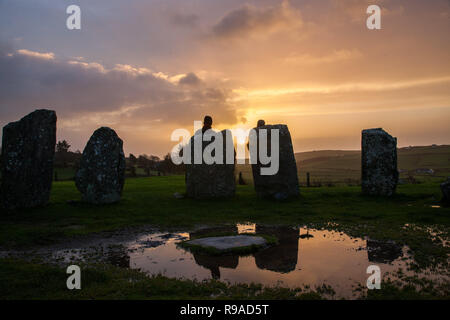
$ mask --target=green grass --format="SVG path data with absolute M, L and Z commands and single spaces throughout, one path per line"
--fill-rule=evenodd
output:
M 390 275 L 396 277 L 393 279 L 389 276 L 382 281 L 380 290 L 368 290 L 362 285 L 360 283 L 354 291 L 363 293 L 360 298 L 374 300 L 387 300 L 391 299 L 414 300 L 421 299 L 432 300 L 443 299 L 447 300 L 450 299 L 450 282 L 446 281 L 441 283 L 422 277 L 416 275 L 408 276 L 400 269 Z
M 75 176 L 76 172 L 76 169 L 72 167 L 67 167 L 65 168 L 55 168 L 54 171 L 54 180 L 56 177 L 58 181 L 73 180 Z
M 296 289 L 282 288 L 265 288 L 258 284 L 248 284 L 230 285 L 214 280 L 200 282 L 191 280 L 184 280 L 168 278 L 160 275 L 150 277 L 136 270 L 124 269 L 103 264 L 86 266 L 80 265 L 81 273 L 81 290 L 68 290 L 66 286 L 67 275 L 64 268 L 46 264 L 32 263 L 19 260 L 0 259 L 0 283 L 5 284 L 0 287 L 0 300 L 35 299 L 45 300 L 52 299 L 161 299 L 169 300 L 174 299 L 194 300 L 199 299 L 312 299 L 321 299 L 319 291 L 301 288 Z
M 73 181 L 54 182 L 50 202 L 46 207 L 10 212 L 2 211 L 0 215 L 0 245 L 4 248 L 27 248 L 31 246 L 52 243 L 69 237 L 133 226 L 149 225 L 163 229 L 178 228 L 191 228 L 197 225 L 218 225 L 250 222 L 281 225 L 308 225 L 312 227 L 326 227 L 344 231 L 353 236 L 369 236 L 380 240 L 389 239 L 409 246 L 416 261 L 416 269 L 431 267 L 439 264 L 448 270 L 449 247 L 444 247 L 440 239 L 431 237 L 427 228 L 431 228 L 438 233 L 442 239 L 449 239 L 450 211 L 449 207 L 431 208 L 432 204 L 438 206 L 441 195 L 438 183 L 434 182 L 410 185 L 400 185 L 395 196 L 391 198 L 368 197 L 361 194 L 359 187 L 330 187 L 302 188 L 300 198 L 284 202 L 258 199 L 251 185 L 237 187 L 236 195 L 233 199 L 213 200 L 174 199 L 173 192 L 184 192 L 184 176 L 161 176 L 161 177 L 126 179 L 122 202 L 113 205 L 99 206 L 85 204 L 69 205 L 66 200 L 81 200 Z M 319 288 L 305 292 L 299 289 L 269 288 L 264 289 L 259 285 L 245 285 L 229 286 L 217 281 L 203 283 L 187 280 L 169 279 L 161 276 L 149 277 L 135 270 L 125 270 L 107 265 L 92 265 L 83 267 L 83 291 L 70 291 L 65 288 L 66 273 L 60 267 L 21 261 L 0 259 L 0 282 L 8 284 L 0 288 L 0 299 L 92 299 L 184 299 L 232 298 L 237 299 L 273 299 L 320 298 L 323 290 Z M 370 294 L 366 298 L 374 299 L 399 298 L 430 298 L 435 294 L 430 285 L 424 294 L 408 286 L 403 288 L 389 282 L 384 291 Z
M 119 299 L 123 300 L 128 299 L 140 300 L 147 299 L 162 299 L 166 300 L 177 299 L 193 300 L 206 299 L 240 299 L 245 300 L 252 299 L 275 300 L 315 300 L 334 297 L 335 293 L 332 287 L 324 285 L 313 288 L 306 286 L 299 288 L 265 287 L 260 284 L 243 284 L 231 285 L 215 280 L 203 281 L 185 280 L 168 278 L 161 275 L 149 276 L 136 270 L 120 268 L 105 264 L 91 265 L 80 265 L 81 271 L 81 290 L 68 290 L 66 286 L 67 275 L 64 267 L 12 259 L 0 259 L 0 283 L 7 284 L 0 286 L 0 300 L 50 300 L 54 299 L 63 300 Z M 361 299 L 380 299 L 384 300 L 393 299 L 448 299 L 450 292 L 449 284 L 438 285 L 431 281 L 413 277 L 392 281 L 382 281 L 381 290 L 374 290 L 368 291 L 362 286 L 357 287 L 353 292 Z
M 431 208 L 431 205 L 438 205 L 441 197 L 438 183 L 399 186 L 396 195 L 391 198 L 370 197 L 361 195 L 359 187 L 337 187 L 301 188 L 301 198 L 285 202 L 257 199 L 252 186 L 238 186 L 236 196 L 231 199 L 212 200 L 174 199 L 173 192 L 185 192 L 184 176 L 164 176 L 158 177 L 127 179 L 125 185 L 122 201 L 116 204 L 101 206 L 85 204 L 69 205 L 67 200 L 81 200 L 73 181 L 57 182 L 53 184 L 50 203 L 46 207 L 9 212 L 3 212 L 0 216 L 0 246 L 23 245 L 51 241 L 56 237 L 90 233 L 146 224 L 162 227 L 191 227 L 197 224 L 214 224 L 244 222 L 295 224 L 330 222 L 353 224 L 380 224 L 400 226 L 406 223 L 431 225 L 436 224 L 448 226 L 450 208 Z

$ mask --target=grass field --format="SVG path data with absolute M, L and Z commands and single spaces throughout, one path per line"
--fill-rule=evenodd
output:
M 258 284 L 243 284 L 231 285 L 215 280 L 199 282 L 197 281 L 173 279 L 162 276 L 156 276 L 150 277 L 136 270 L 124 269 L 107 265 L 81 266 L 83 270 L 83 279 L 82 290 L 67 290 L 66 285 L 67 274 L 63 268 L 46 264 L 31 263 L 18 260 L 0 259 L 0 282 L 8 284 L 0 287 L 0 299 L 9 300 L 45 300 L 54 299 L 59 300 L 80 299 L 87 300 L 98 299 L 127 300 L 160 299 L 169 300 L 173 299 L 196 300 L 208 299 L 265 300 L 319 300 L 332 293 L 333 289 L 326 285 L 314 288 L 300 288 L 264 287 Z M 448 299 L 448 296 L 442 295 L 442 290 L 448 292 L 449 288 L 436 288 L 434 284 L 413 278 L 414 279 L 406 279 L 406 286 L 400 286 L 392 281 L 383 281 L 381 290 L 372 290 L 363 295 L 361 299 L 381 300 L 392 299 L 434 299 Z M 418 283 L 418 288 L 413 286 L 413 282 Z
M 432 206 L 439 205 L 440 192 L 438 183 L 432 182 L 399 186 L 397 194 L 389 199 L 362 196 L 359 187 L 331 187 L 301 188 L 301 198 L 285 202 L 279 202 L 258 199 L 250 185 L 238 186 L 235 198 L 211 201 L 198 201 L 190 199 L 174 199 L 173 192 L 184 192 L 184 176 L 166 176 L 145 178 L 127 179 L 122 202 L 113 205 L 97 206 L 84 204 L 70 205 L 66 200 L 79 200 L 80 196 L 72 181 L 54 183 L 50 203 L 47 207 L 13 212 L 3 212 L 0 216 L 0 246 L 4 249 L 18 249 L 52 243 L 80 235 L 141 225 L 149 225 L 165 229 L 252 221 L 257 223 L 322 226 L 342 230 L 353 236 L 368 236 L 378 239 L 389 239 L 409 246 L 416 260 L 418 269 L 425 268 L 438 264 L 448 265 L 449 248 L 444 246 L 442 242 L 449 238 L 450 208 Z M 68 293 L 60 281 L 65 275 L 63 271 L 54 266 L 30 262 L 0 259 L 0 281 L 8 280 L 8 284 L 0 290 L 0 298 L 156 298 L 184 298 L 188 297 L 211 298 L 211 294 L 221 298 L 277 298 L 281 299 L 306 298 L 311 299 L 320 297 L 320 290 L 299 291 L 281 288 L 262 290 L 260 286 L 229 286 L 214 281 L 199 283 L 188 280 L 178 280 L 161 277 L 148 278 L 134 270 L 121 270 L 111 266 L 88 266 L 88 273 L 92 280 L 86 289 L 79 293 Z M 388 283 L 384 292 L 368 298 L 433 298 L 433 286 L 423 293 L 409 287 L 405 289 Z M 430 235 L 430 230 L 435 231 L 434 237 Z M 136 279 L 131 284 L 127 279 Z

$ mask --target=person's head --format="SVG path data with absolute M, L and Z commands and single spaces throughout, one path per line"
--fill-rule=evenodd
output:
M 212 125 L 212 117 L 208 116 L 205 116 L 204 118 L 203 125 L 209 127 L 213 126 Z
M 265 125 L 265 121 L 263 120 L 258 120 L 257 125 L 257 127 L 260 127 Z

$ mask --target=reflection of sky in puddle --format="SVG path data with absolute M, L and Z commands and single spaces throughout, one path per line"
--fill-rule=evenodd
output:
M 120 267 L 138 269 L 150 275 L 162 274 L 168 277 L 203 280 L 217 279 L 231 283 L 259 283 L 267 286 L 300 287 L 307 284 L 313 288 L 324 284 L 332 286 L 338 297 L 352 298 L 352 286 L 359 284 L 365 287 L 368 276 L 366 272 L 368 266 L 373 264 L 379 266 L 383 274 L 396 271 L 401 267 L 406 275 L 414 275 L 408 271 L 407 263 L 413 261 L 407 252 L 409 248 L 399 246 L 392 242 L 358 238 L 353 238 L 342 232 L 302 228 L 280 227 L 272 227 L 248 223 L 234 226 L 207 228 L 193 232 L 125 234 L 125 238 L 102 238 L 96 242 L 91 241 L 64 249 L 51 250 L 52 258 L 61 262 L 92 261 L 103 261 Z M 178 247 L 177 243 L 190 238 L 216 234 L 229 234 L 232 233 L 250 233 L 276 236 L 278 244 L 246 256 L 231 255 L 213 256 L 190 252 Z M 441 273 L 428 274 L 424 271 L 419 274 L 428 278 L 446 280 L 447 276 Z
M 237 229 L 239 234 L 251 233 L 255 233 L 256 231 L 256 224 L 248 223 L 244 224 L 237 224 Z
M 145 241 L 157 241 L 161 239 L 157 234 L 144 236 L 127 246 L 131 249 L 128 253 L 130 268 L 137 268 L 151 275 L 160 273 L 169 277 L 184 278 L 201 280 L 213 278 L 232 283 L 259 283 L 270 286 L 278 285 L 289 287 L 296 287 L 304 285 L 312 286 L 326 284 L 331 285 L 339 296 L 350 296 L 352 286 L 356 282 L 364 285 L 367 279 L 366 269 L 370 265 L 374 264 L 378 265 L 383 273 L 395 271 L 400 267 L 406 270 L 406 261 L 401 257 L 407 257 L 406 248 L 401 248 L 389 242 L 385 243 L 357 238 L 352 238 L 343 233 L 333 231 L 309 229 L 275 228 L 252 225 L 239 225 L 233 230 L 243 233 L 253 232 L 264 234 L 273 234 L 279 238 L 279 244 L 248 256 L 227 255 L 223 256 L 212 256 L 190 253 L 176 246 L 178 239 L 170 238 L 162 245 L 151 248 L 140 247 L 139 243 Z M 188 233 L 178 233 L 173 236 L 190 237 Z M 307 234 L 314 237 L 299 238 L 299 234 Z

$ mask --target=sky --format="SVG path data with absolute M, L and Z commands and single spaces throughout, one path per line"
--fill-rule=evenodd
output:
M 213 116 L 214 129 L 251 129 L 260 118 L 270 124 L 285 123 L 290 129 L 295 152 L 329 149 L 359 149 L 362 129 L 381 127 L 397 138 L 399 146 L 441 144 L 450 144 L 450 0 L 263 0 L 57 0 L 0 0 L 0 127 L 17 120 L 36 109 L 45 108 L 55 110 L 58 116 L 57 140 L 65 139 L 72 145 L 71 150 L 82 150 L 94 130 L 102 126 L 112 127 L 123 140 L 125 153 L 144 154 L 162 156 L 170 151 L 177 142 L 171 141 L 171 134 L 175 129 L 184 128 L 192 132 L 194 120 L 201 121 L 206 114 Z M 74 3 L 81 8 L 81 30 L 68 30 L 66 26 L 66 8 Z M 381 9 L 381 30 L 370 30 L 366 27 L 367 7 L 376 3 Z

